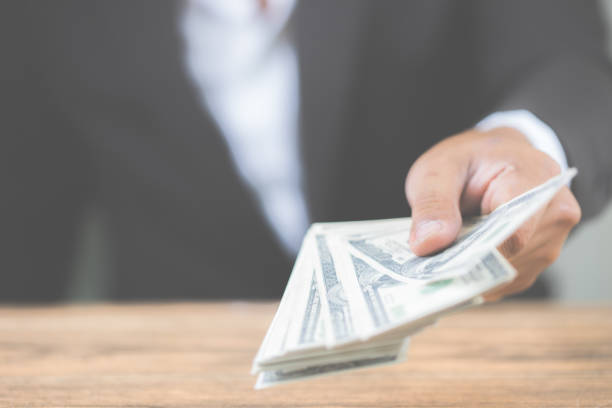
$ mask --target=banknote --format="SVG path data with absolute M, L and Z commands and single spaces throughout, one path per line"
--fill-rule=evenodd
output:
M 336 269 L 336 265 L 327 241 L 327 236 L 323 234 L 319 234 L 315 232 L 313 236 L 315 241 L 318 258 L 318 262 L 315 262 L 315 270 L 319 285 L 319 294 L 323 311 L 328 318 L 327 320 L 326 329 L 328 344 L 341 343 L 350 340 L 356 334 L 352 316 L 344 286 L 340 279 Z
M 313 261 L 309 243 L 311 240 L 308 232 L 304 239 L 304 243 L 295 261 L 294 266 L 278 308 L 255 358 L 252 371 L 253 373 L 257 372 L 257 362 L 266 360 L 283 354 L 287 348 L 288 339 L 291 334 L 290 329 L 298 324 L 288 311 L 293 311 L 303 299 L 304 286 L 308 277 L 308 270 L 313 274 L 312 263 Z
M 466 219 L 455 242 L 445 250 L 428 257 L 418 257 L 410 250 L 409 238 L 412 221 L 407 218 L 313 224 L 306 234 L 281 301 L 253 363 L 252 373 L 259 375 L 255 388 L 260 388 L 357 369 L 397 363 L 404 360 L 410 337 L 432 326 L 442 317 L 482 303 L 482 295 L 513 280 L 517 272 L 495 248 L 549 201 L 576 173 L 576 169 L 569 169 L 556 177 L 502 205 L 488 215 Z
M 414 323 L 431 316 L 437 316 L 440 312 L 449 311 L 456 307 L 460 307 L 490 290 L 514 279 L 516 271 L 498 251 L 494 249 L 472 265 L 468 271 L 443 280 L 431 281 L 425 284 L 406 283 L 395 279 L 388 275 L 382 274 L 360 259 L 351 255 L 357 285 L 349 287 L 352 291 L 349 297 L 352 302 L 364 304 L 367 312 L 361 315 L 364 319 L 368 316 L 369 327 L 360 334 L 363 340 L 404 327 L 407 332 Z
M 378 232 L 373 234 L 369 231 L 348 235 L 346 239 L 353 253 L 361 254 L 363 259 L 375 267 L 379 266 L 397 279 L 406 281 L 438 279 L 463 269 L 455 267 L 461 263 L 468 263 L 480 255 L 499 245 L 544 205 L 565 185 L 577 174 L 576 169 L 572 168 L 500 206 L 487 216 L 468 220 L 455 243 L 445 250 L 433 256 L 427 257 L 418 257 L 412 253 L 408 244 L 410 233 L 410 226 L 395 233 Z
M 417 288 L 400 281 L 391 282 L 380 276 L 369 281 L 374 284 L 378 279 L 384 282 L 381 286 L 379 312 L 381 316 L 386 316 L 386 325 L 379 325 L 380 332 L 369 333 L 370 337 L 386 333 L 387 335 L 370 342 L 355 342 L 347 346 L 313 350 L 308 354 L 295 353 L 286 355 L 284 359 L 274 359 L 258 362 L 255 372 L 261 373 L 257 383 L 257 389 L 283 383 L 346 370 L 400 361 L 403 356 L 398 354 L 400 350 L 399 344 L 404 344 L 403 351 L 407 348 L 406 338 L 434 323 L 436 318 L 443 312 L 447 313 L 478 303 L 478 297 L 465 300 L 466 296 L 482 293 L 483 287 L 474 288 L 474 283 L 482 283 L 484 277 L 499 278 L 512 276 L 512 271 L 507 269 L 508 265 L 499 254 L 493 254 L 490 258 L 486 257 L 474 270 L 446 282 L 438 281 Z M 383 293 L 384 289 L 399 288 L 417 289 L 416 294 L 422 296 L 435 296 L 439 293 L 445 293 L 448 298 L 434 303 L 438 305 L 438 310 L 424 311 L 421 316 L 416 316 L 413 311 L 407 312 L 406 308 L 418 304 L 421 300 L 416 296 L 403 298 L 415 294 L 410 291 L 403 291 Z M 312 326 L 310 319 L 303 319 L 304 327 Z M 409 324 L 393 326 L 389 324 L 403 321 Z M 448 290 L 453 284 L 458 295 Z M 464 287 L 473 287 L 472 292 L 465 292 Z M 414 318 L 411 323 L 405 320 L 410 317 Z M 374 270 L 369 272 L 378 275 Z
M 378 350 L 369 355 L 353 357 L 347 361 L 333 362 L 329 362 L 318 365 L 311 365 L 294 369 L 276 370 L 266 371 L 260 374 L 256 383 L 255 389 L 260 389 L 272 386 L 296 381 L 324 376 L 359 369 L 368 368 L 398 363 L 405 359 L 406 352 L 409 342 L 409 338 L 395 345 Z

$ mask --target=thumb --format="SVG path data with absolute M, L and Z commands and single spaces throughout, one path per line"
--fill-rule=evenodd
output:
M 455 240 L 461 227 L 460 199 L 467 175 L 468 161 L 453 161 L 450 154 L 441 154 L 433 151 L 427 153 L 417 160 L 409 172 L 406 182 L 406 194 L 412 210 L 412 217 L 413 221 L 410 236 L 410 248 L 417 256 L 424 256 L 443 249 Z

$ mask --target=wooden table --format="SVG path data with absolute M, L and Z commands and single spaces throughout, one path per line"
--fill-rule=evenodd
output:
M 541 303 L 503 303 L 463 312 L 443 319 L 438 325 L 415 337 L 406 362 L 400 365 L 366 370 L 258 391 L 253 390 L 255 378 L 249 375 L 251 362 L 275 310 L 275 303 L 220 303 L 148 305 L 110 305 L 0 308 L 0 406 L 22 407 L 82 406 L 219 407 L 468 407 L 484 406 L 493 407 L 612 407 L 612 306 L 564 306 Z

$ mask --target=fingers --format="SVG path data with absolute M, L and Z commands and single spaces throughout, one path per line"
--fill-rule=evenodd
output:
M 539 211 L 522 225 L 515 233 L 500 245 L 498 249 L 505 257 L 511 261 L 516 257 L 535 248 L 539 248 L 544 246 L 551 247 L 550 243 L 559 242 L 559 247 L 554 250 L 549 250 L 545 254 L 550 262 L 548 264 L 552 263 L 558 256 L 562 245 L 572 228 L 580 221 L 581 215 L 581 210 L 574 196 L 568 188 L 564 186 L 556 195 L 547 206 Z M 554 231 L 554 236 L 547 232 Z M 536 236 L 533 235 L 538 231 Z
M 564 237 L 557 237 L 553 240 L 549 240 L 545 245 L 527 253 L 523 254 L 512 261 L 511 262 L 517 271 L 519 272 L 516 278 L 512 281 L 487 293 L 484 297 L 486 301 L 494 301 L 510 295 L 522 292 L 532 286 L 542 272 L 553 263 L 557 256 L 564 241 Z M 553 229 L 547 236 L 552 237 L 555 231 Z
M 545 210 L 540 210 L 533 216 L 526 221 L 508 238 L 498 247 L 499 252 L 506 258 L 510 260 L 525 250 L 530 243 L 530 241 L 538 228 L 539 222 Z
M 514 166 L 507 166 L 501 171 L 490 181 L 482 199 L 482 211 L 484 214 L 489 213 L 501 205 L 534 187 L 545 180 L 540 180 L 529 174 L 522 174 L 526 171 L 520 171 Z M 537 229 L 545 209 L 541 209 L 526 221 L 508 238 L 497 248 L 503 256 L 510 260 L 521 252 L 526 248 Z
M 564 187 L 547 206 L 539 222 L 538 231 L 520 251 L 508 259 L 519 272 L 517 278 L 512 282 L 485 295 L 485 301 L 494 301 L 506 296 L 524 291 L 533 284 L 541 272 L 551 265 L 559 256 L 564 243 L 571 230 L 580 220 L 581 213 L 580 208 L 575 198 L 568 188 Z
M 579 223 L 582 215 L 580 207 L 574 195 L 573 195 L 568 187 L 563 187 L 547 207 L 547 212 L 557 225 L 559 227 L 567 230 L 568 232 Z
M 499 288 L 494 289 L 483 296 L 484 300 L 487 302 L 492 302 L 497 301 L 507 296 L 519 293 L 524 291 L 533 285 L 539 275 L 537 273 L 532 275 L 518 277 L 515 281 L 510 282 L 503 286 Z
M 458 160 L 453 158 L 453 153 L 443 148 L 435 148 L 419 159 L 410 170 L 406 183 L 406 194 L 412 210 L 413 225 L 410 237 L 410 246 L 413 252 L 419 256 L 427 255 L 444 248 L 454 241 L 461 227 L 461 215 L 459 205 L 460 198 L 467 175 L 469 161 L 465 158 Z

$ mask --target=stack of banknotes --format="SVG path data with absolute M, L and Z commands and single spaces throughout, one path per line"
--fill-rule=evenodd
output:
M 411 218 L 313 224 L 306 235 L 276 314 L 255 358 L 252 373 L 259 374 L 255 388 L 263 388 L 283 383 L 355 369 L 397 363 L 404 359 L 411 336 L 436 322 L 441 315 L 482 303 L 481 295 L 514 279 L 516 272 L 496 248 L 530 217 L 550 201 L 557 191 L 569 182 L 576 173 L 576 169 L 570 169 L 505 204 L 488 215 L 466 221 L 455 243 L 443 251 L 428 257 L 418 257 L 411 252 L 408 244 L 411 225 Z

